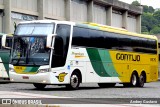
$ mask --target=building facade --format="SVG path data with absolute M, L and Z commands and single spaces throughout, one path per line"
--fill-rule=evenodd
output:
M 22 21 L 37 20 L 41 20 L 45 19 L 52 20 L 64 20 L 78 22 L 91 22 L 96 23 L 113 26 L 115 27 L 124 28 L 132 32 L 136 32 L 140 33 L 141 31 L 141 20 L 142 8 L 140 7 L 136 7 L 122 2 L 117 0 L 0 0 L 0 32 L 7 33 L 13 33 L 14 31 L 14 26 L 15 22 L 17 24 Z

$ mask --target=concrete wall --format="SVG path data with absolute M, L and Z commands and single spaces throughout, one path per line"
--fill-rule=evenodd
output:
M 65 20 L 65 0 L 45 0 L 44 4 L 45 2 L 45 13 L 44 13 L 46 17 L 53 19 L 61 20 Z
M 107 15 L 106 10 L 107 9 L 103 6 L 96 4 L 94 4 L 93 15 L 93 22 L 101 24 L 105 24 L 104 25 L 108 22 L 106 22 L 107 18 L 106 13 Z
M 128 30 L 132 32 L 136 32 L 136 28 L 137 22 L 136 21 L 136 17 L 134 16 L 130 17 L 132 16 L 128 16 L 128 21 L 127 19 L 128 23 L 128 27 L 127 25 Z
M 0 17 L 0 31 L 4 33 L 13 33 L 14 29 L 14 23 L 18 23 L 21 21 L 42 19 L 57 20 L 65 20 L 79 22 L 93 22 L 102 24 L 107 25 L 111 25 L 116 27 L 125 28 L 130 31 L 140 33 L 141 31 L 141 20 L 142 8 L 138 7 L 135 7 L 125 3 L 115 0 L 0 0 L 0 9 L 2 14 Z M 128 17 L 131 13 L 134 17 Z M 114 12 L 116 9 L 117 13 Z
M 36 15 L 38 11 L 37 10 L 37 0 L 11 0 L 12 11 L 17 12 L 23 13 Z
M 122 26 L 123 21 L 122 23 L 123 20 L 122 19 L 122 12 L 114 10 L 113 9 L 112 16 L 112 26 L 122 28 L 123 24 Z
M 77 22 L 87 22 L 87 2 L 85 1 L 73 0 L 71 3 L 72 7 L 71 12 L 71 20 Z
M 0 0 L 0 5 L 3 5 L 3 0 Z

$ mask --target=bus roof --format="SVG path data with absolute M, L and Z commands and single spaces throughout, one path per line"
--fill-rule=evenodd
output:
M 153 35 L 141 34 L 136 33 L 132 32 L 129 32 L 128 30 L 121 28 L 113 27 L 105 25 L 94 23 L 91 22 L 77 23 L 69 21 L 65 21 L 51 20 L 36 20 L 34 21 L 28 21 L 20 22 L 20 24 L 27 23 L 50 23 L 63 24 L 67 24 L 79 26 L 81 27 L 93 29 L 106 31 L 116 33 L 128 35 L 132 36 L 136 36 L 145 38 L 156 39 L 157 41 L 157 37 Z
M 33 21 L 26 21 L 20 22 L 20 24 L 24 24 L 27 23 L 25 24 L 30 23 L 50 23 L 63 24 L 71 24 L 69 25 L 74 24 L 76 23 L 69 21 L 65 21 L 51 20 L 35 20 Z
M 96 23 L 92 23 L 87 22 L 83 23 L 76 23 L 76 26 L 87 28 L 99 30 L 110 32 L 121 34 L 123 34 L 131 36 L 136 36 L 146 38 L 152 39 L 156 39 L 157 41 L 157 37 L 153 35 L 142 34 L 131 32 L 128 31 L 128 30 L 121 28 L 114 27 L 105 25 L 98 24 Z

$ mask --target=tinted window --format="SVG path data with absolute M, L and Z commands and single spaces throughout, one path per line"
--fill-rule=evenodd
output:
M 11 47 L 12 45 L 12 38 L 11 37 L 7 37 L 6 42 L 6 47 Z
M 1 37 L 0 38 L 0 49 L 2 49 Z
M 6 45 L 4 46 L 8 47 L 12 47 L 12 38 L 11 37 L 7 37 L 6 41 Z M 9 49 L 7 49 L 2 47 L 2 43 L 1 42 L 2 38 L 0 38 L 0 49 L 7 50 Z
M 57 67 L 64 66 L 65 64 L 68 51 L 70 36 L 70 28 L 72 28 L 68 25 L 59 24 L 57 25 L 56 34 L 57 34 L 55 38 L 54 49 L 54 51 L 52 57 L 52 67 Z
M 73 38 L 72 42 L 73 40 L 72 44 L 78 46 L 87 46 L 88 48 L 88 43 L 90 39 L 89 40 L 88 29 L 76 27 L 74 27 L 73 34 Z
M 74 27 L 73 32 L 72 45 L 86 47 L 93 47 L 100 48 L 121 50 L 130 51 L 141 52 L 148 53 L 152 53 L 156 54 L 157 52 L 157 47 L 156 40 L 145 38 L 120 34 L 109 32 L 105 32 L 103 31 L 90 29 L 86 28 Z

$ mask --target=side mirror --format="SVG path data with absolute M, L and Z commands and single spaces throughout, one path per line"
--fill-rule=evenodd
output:
M 56 34 L 49 34 L 48 36 L 47 34 L 46 47 L 49 48 L 53 48 L 52 45 L 52 43 L 54 44 Z M 54 42 L 52 42 L 52 41 L 53 41 Z
M 2 37 L 2 42 L 1 40 L 2 46 L 2 47 L 8 49 L 12 49 L 10 47 L 6 47 L 6 44 L 7 34 L 4 34 Z

